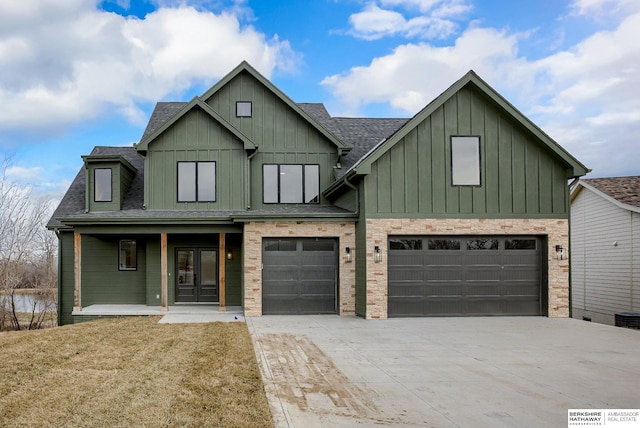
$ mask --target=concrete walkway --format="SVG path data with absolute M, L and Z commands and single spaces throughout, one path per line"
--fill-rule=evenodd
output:
M 542 317 L 393 319 L 384 321 L 367 321 L 353 317 L 321 316 L 264 316 L 247 318 L 247 324 L 252 335 L 272 412 L 278 427 L 376 426 L 469 427 L 566 427 L 568 408 L 599 409 L 640 408 L 640 331 L 608 326 L 571 319 L 551 319 Z

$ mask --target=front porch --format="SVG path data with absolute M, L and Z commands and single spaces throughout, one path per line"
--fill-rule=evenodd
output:
M 164 316 L 158 323 L 192 323 L 215 322 L 245 321 L 243 310 L 241 306 L 228 306 L 221 309 L 218 304 L 212 305 L 181 305 L 169 306 L 167 311 L 160 306 L 150 306 L 139 304 L 95 304 L 82 308 L 82 311 L 73 311 L 72 315 L 80 317 L 83 316 L 95 318 L 98 317 L 129 316 Z

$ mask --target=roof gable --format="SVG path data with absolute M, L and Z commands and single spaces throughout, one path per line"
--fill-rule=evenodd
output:
M 158 126 L 138 143 L 135 147 L 140 152 L 146 152 L 150 144 L 160 135 L 190 111 L 195 108 L 200 108 L 212 118 L 219 123 L 236 137 L 243 142 L 245 150 L 254 150 L 258 147 L 247 137 L 221 117 L 213 108 L 207 104 L 199 97 L 195 97 L 189 102 L 184 105 L 175 113 Z
M 375 146 L 358 161 L 352 167 L 347 173 L 356 175 L 369 173 L 371 165 L 412 130 L 442 106 L 451 98 L 463 88 L 470 85 L 494 102 L 497 106 L 538 139 L 559 159 L 565 163 L 571 171 L 568 178 L 582 176 L 590 171 L 556 142 L 479 77 L 475 72 L 471 70 L 431 102 L 392 135 Z
M 266 88 L 291 109 L 325 137 L 337 148 L 342 152 L 346 152 L 350 150 L 350 146 L 346 144 L 329 130 L 319 121 L 309 114 L 266 78 L 263 76 L 247 62 L 245 60 L 232 71 L 221 79 L 199 98 L 206 102 L 224 87 L 242 73 L 247 73 L 255 79 Z
M 640 213 L 640 176 L 627 176 L 625 177 L 596 178 L 592 179 L 581 179 L 576 185 L 571 193 L 571 201 L 573 201 L 584 187 L 619 207 L 631 211 Z

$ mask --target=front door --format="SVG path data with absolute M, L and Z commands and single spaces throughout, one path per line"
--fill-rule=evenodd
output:
M 176 249 L 176 265 L 177 269 L 176 282 L 176 302 L 219 302 L 218 284 L 217 250 L 207 248 Z

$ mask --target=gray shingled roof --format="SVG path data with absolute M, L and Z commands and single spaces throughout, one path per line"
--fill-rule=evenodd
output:
M 625 177 L 595 178 L 591 179 L 582 179 L 581 181 L 586 183 L 607 195 L 622 203 L 632 206 L 640 208 L 640 176 L 627 176 Z
M 316 215 L 347 214 L 348 211 L 332 206 L 306 205 L 289 205 L 262 210 L 242 211 L 157 211 L 143 210 L 144 193 L 144 158 L 132 147 L 114 147 L 98 146 L 93 149 L 91 155 L 121 155 L 134 166 L 137 170 L 130 188 L 123 201 L 122 211 L 91 213 L 85 213 L 85 171 L 84 166 L 79 172 L 51 218 L 47 226 L 51 228 L 64 226 L 56 218 L 73 218 L 132 219 L 150 217 L 161 219 L 182 218 L 226 218 L 247 216 L 294 215 Z M 299 106 L 325 128 L 353 149 L 341 159 L 342 168 L 335 171 L 338 178 L 383 139 L 389 137 L 408 121 L 408 119 L 361 118 L 331 117 L 322 103 L 300 103 Z M 186 102 L 159 102 L 155 106 L 141 140 L 145 139 L 187 104 Z
M 406 118 L 361 118 L 331 117 L 322 103 L 300 103 L 299 106 L 337 137 L 343 140 L 346 144 L 352 148 L 350 152 L 341 159 L 342 168 L 335 171 L 338 177 L 342 176 L 345 172 L 382 140 L 389 137 L 410 120 Z
M 141 138 L 141 141 L 145 139 L 183 107 L 188 103 L 184 102 L 158 102 L 155 107 L 152 113 L 148 124 Z

